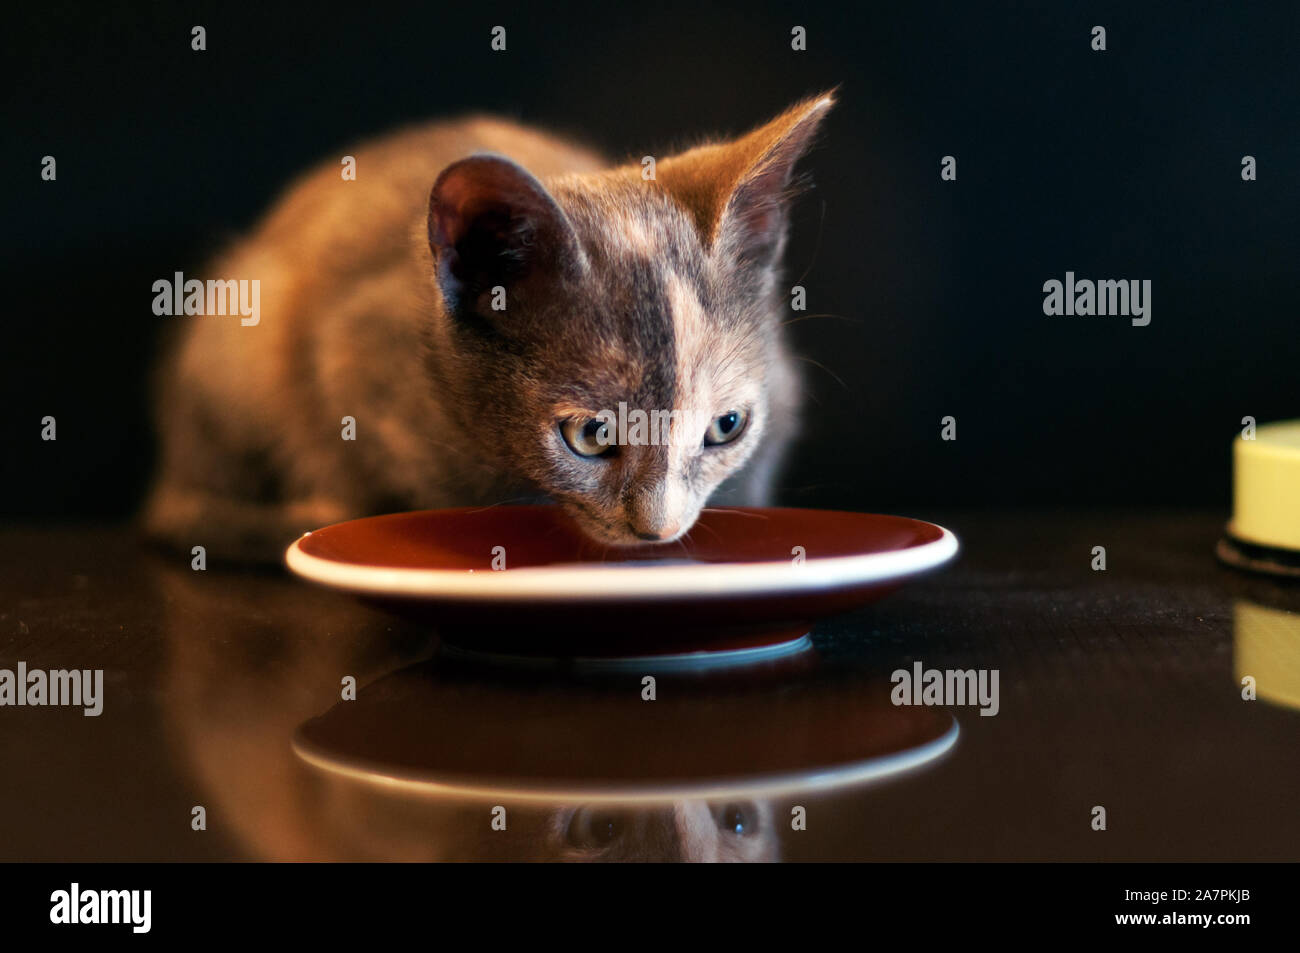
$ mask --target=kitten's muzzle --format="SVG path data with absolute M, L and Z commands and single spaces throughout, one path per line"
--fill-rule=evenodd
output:
M 639 529 L 629 524 L 635 536 L 643 541 L 658 542 L 670 540 L 680 532 L 680 524 L 674 523 L 654 530 Z

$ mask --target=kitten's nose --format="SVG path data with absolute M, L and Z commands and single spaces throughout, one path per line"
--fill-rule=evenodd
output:
M 647 530 L 633 526 L 632 529 L 636 536 L 640 539 L 653 542 L 666 540 L 674 536 L 678 532 L 680 524 L 674 521 L 673 523 L 664 525 L 652 530 Z
M 650 542 L 667 541 L 680 533 L 685 508 L 685 490 L 678 482 L 670 480 L 651 481 L 646 480 L 631 492 L 625 502 L 624 517 L 629 531 L 639 539 Z

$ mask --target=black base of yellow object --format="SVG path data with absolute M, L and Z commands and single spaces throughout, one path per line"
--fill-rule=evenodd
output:
M 1216 545 L 1216 555 L 1220 561 L 1236 569 L 1278 577 L 1300 579 L 1300 552 L 1293 550 L 1250 543 L 1225 534 Z

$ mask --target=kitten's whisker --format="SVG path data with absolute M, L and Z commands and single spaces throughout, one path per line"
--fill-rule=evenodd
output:
M 845 390 L 849 390 L 847 384 L 836 374 L 823 364 L 810 357 L 802 356 L 798 359 L 813 365 L 824 371 L 840 384 Z
M 821 209 L 817 237 L 812 256 L 808 265 L 798 280 L 793 284 L 802 284 L 804 279 L 811 270 L 816 260 L 820 250 L 824 230 L 825 216 L 827 204 L 824 199 L 821 203 Z
M 863 324 L 866 322 L 860 317 L 848 316 L 832 313 L 820 313 L 816 314 L 808 314 L 789 319 L 781 323 L 782 328 L 803 321 L 816 318 L 833 318 L 859 324 Z
M 714 537 L 717 541 L 721 542 L 721 538 L 715 530 L 708 526 L 697 522 L 693 528 L 685 535 L 689 536 L 697 528 L 707 529 Z
M 533 499 L 533 497 L 525 495 L 503 500 L 477 508 L 472 512 L 477 513 L 501 506 L 517 502 Z
M 771 519 L 766 514 L 747 512 L 741 510 L 712 507 L 704 507 L 700 512 L 710 512 L 741 516 L 766 520 Z

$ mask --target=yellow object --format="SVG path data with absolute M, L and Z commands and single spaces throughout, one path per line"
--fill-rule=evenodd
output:
M 1253 679 L 1259 698 L 1300 710 L 1300 614 L 1258 605 L 1245 600 L 1237 600 L 1234 605 L 1235 672 L 1238 684 L 1246 677 Z
M 1258 426 L 1253 440 L 1239 436 L 1234 442 L 1234 498 L 1233 517 L 1228 529 L 1231 535 L 1246 542 L 1300 552 L 1300 421 L 1287 421 Z

